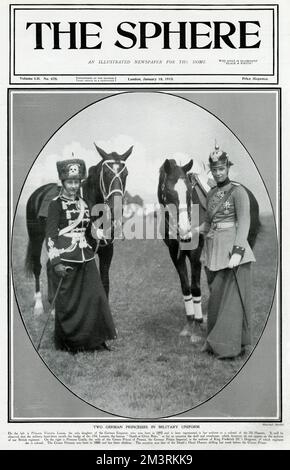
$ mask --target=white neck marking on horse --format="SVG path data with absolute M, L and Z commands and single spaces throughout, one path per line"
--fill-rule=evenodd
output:
M 187 200 L 186 196 L 187 190 L 186 184 L 184 179 L 179 179 L 175 186 L 175 190 L 177 191 L 179 198 L 179 227 L 180 235 L 183 236 L 187 235 L 191 228 L 191 227 L 188 215 L 187 206 Z

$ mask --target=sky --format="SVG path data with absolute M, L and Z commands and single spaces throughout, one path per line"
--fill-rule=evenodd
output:
M 105 151 L 123 153 L 133 144 L 134 149 L 127 161 L 128 175 L 126 188 L 131 195 L 139 194 L 146 203 L 157 204 L 157 187 L 160 167 L 166 158 L 175 158 L 178 164 L 186 164 L 191 158 L 195 161 L 192 170 L 200 175 L 204 182 L 209 177 L 204 171 L 204 163 L 207 166 L 209 153 L 213 150 L 216 139 L 221 149 L 226 150 L 235 166 L 231 168 L 230 177 L 244 184 L 253 191 L 259 203 L 262 212 L 270 212 L 271 208 L 268 196 L 259 174 L 251 158 L 243 146 L 229 129 L 213 115 L 193 103 L 171 95 L 160 93 L 128 93 L 113 96 L 97 102 L 79 113 L 62 126 L 50 140 L 39 155 L 28 177 L 22 193 L 20 204 L 25 204 L 29 196 L 37 187 L 50 182 L 57 182 L 56 161 L 70 158 L 74 156 L 84 159 L 88 168 L 98 162 L 100 158 L 94 146 L 94 142 Z

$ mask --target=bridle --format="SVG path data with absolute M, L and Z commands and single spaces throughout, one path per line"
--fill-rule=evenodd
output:
M 168 199 L 166 193 L 168 189 L 166 185 L 167 177 L 166 173 L 163 181 L 161 184 L 161 201 L 164 207 L 168 207 Z M 171 224 L 169 218 L 166 222 L 168 226 L 169 231 L 176 236 L 176 238 L 178 242 L 182 241 L 182 240 L 179 233 L 178 226 L 178 220 L 176 228 L 172 223 Z M 191 212 L 187 206 L 187 209 L 189 217 L 190 219 L 191 217 Z M 191 194 L 190 196 L 190 202 L 191 200 Z M 179 213 L 179 208 L 177 208 L 177 209 Z
M 124 160 L 118 160 L 120 161 L 112 160 L 106 160 L 104 161 L 103 161 L 101 170 L 100 175 L 100 187 L 104 201 L 104 203 L 107 203 L 108 199 L 115 193 L 120 194 L 123 198 L 124 196 L 124 188 L 125 190 L 121 177 L 121 175 L 126 168 L 126 164 Z M 104 167 L 107 167 L 110 171 L 114 173 L 114 176 L 111 181 L 109 185 L 108 192 L 106 189 L 104 179 Z M 116 173 L 112 167 L 108 163 L 115 164 L 119 163 L 123 164 L 123 167 L 117 172 Z M 118 189 L 112 189 L 113 183 L 114 185 L 115 180 L 118 180 L 120 184 L 120 188 Z
M 121 176 L 123 172 L 126 168 L 126 164 L 125 160 L 117 160 L 111 159 L 109 160 L 102 161 L 102 165 L 100 175 L 100 188 L 102 195 L 104 203 L 109 207 L 108 200 L 113 194 L 119 194 L 123 199 L 125 190 Z M 108 168 L 114 175 L 109 185 L 108 192 L 106 189 L 104 178 L 104 167 Z M 115 242 L 114 238 L 112 238 L 108 240 L 106 239 L 97 241 L 97 245 L 96 252 L 98 251 L 99 246 L 103 245 L 106 246 Z M 108 164 L 119 164 L 120 162 L 124 166 L 117 172 Z M 120 184 L 120 188 L 112 189 L 115 180 L 118 180 Z

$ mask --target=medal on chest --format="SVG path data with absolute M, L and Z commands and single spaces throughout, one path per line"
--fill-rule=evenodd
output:
M 225 215 L 229 214 L 230 211 L 229 210 L 231 206 L 230 202 L 228 201 L 226 201 L 223 205 L 224 210 L 224 214 L 227 214 Z
M 218 190 L 216 194 L 217 199 L 220 200 L 224 197 L 225 193 L 225 192 L 226 191 Z
M 220 204 L 220 202 L 223 198 L 225 194 L 225 192 L 221 190 L 218 190 L 213 196 L 210 201 L 209 204 L 209 210 L 215 210 L 215 207 Z

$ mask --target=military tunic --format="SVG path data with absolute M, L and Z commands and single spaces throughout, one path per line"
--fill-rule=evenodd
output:
M 250 224 L 250 210 L 249 199 L 246 191 L 240 184 L 229 182 L 223 186 L 211 188 L 207 198 L 207 212 L 203 230 L 205 237 L 205 244 L 203 254 L 203 259 L 210 289 L 210 295 L 208 305 L 208 314 L 206 348 L 221 358 L 234 357 L 240 354 L 243 347 L 251 343 L 250 325 L 251 313 L 251 262 L 256 260 L 247 240 Z M 228 268 L 230 257 L 234 252 L 242 256 L 239 266 L 233 269 Z
M 236 183 L 230 182 L 224 186 L 211 188 L 207 198 L 207 210 L 204 228 L 205 237 L 204 260 L 205 265 L 211 271 L 216 271 L 227 268 L 231 253 L 238 253 L 242 255 L 241 265 L 256 260 L 247 240 L 250 224 L 250 218 L 249 199 L 245 189 Z M 231 191 L 229 197 L 226 196 Z
M 49 207 L 46 229 L 48 254 L 50 261 L 53 266 L 63 261 L 75 263 L 82 263 L 94 259 L 94 253 L 91 246 L 88 241 L 90 225 L 90 218 L 89 209 L 85 201 L 79 197 L 75 200 L 71 200 L 61 195 L 52 200 Z
M 91 245 L 90 228 L 90 216 L 88 206 L 82 198 L 78 197 L 73 201 L 61 194 L 50 203 L 46 228 L 46 245 L 50 262 L 48 268 L 51 283 L 55 292 L 61 280 L 54 269 L 57 264 L 61 263 L 71 268 L 63 279 L 55 304 L 55 331 L 54 336 L 56 348 L 75 352 L 85 350 L 99 349 L 106 340 L 114 339 L 116 335 L 114 324 L 106 296 L 94 258 L 94 253 Z M 54 295 L 49 295 L 51 300 Z

